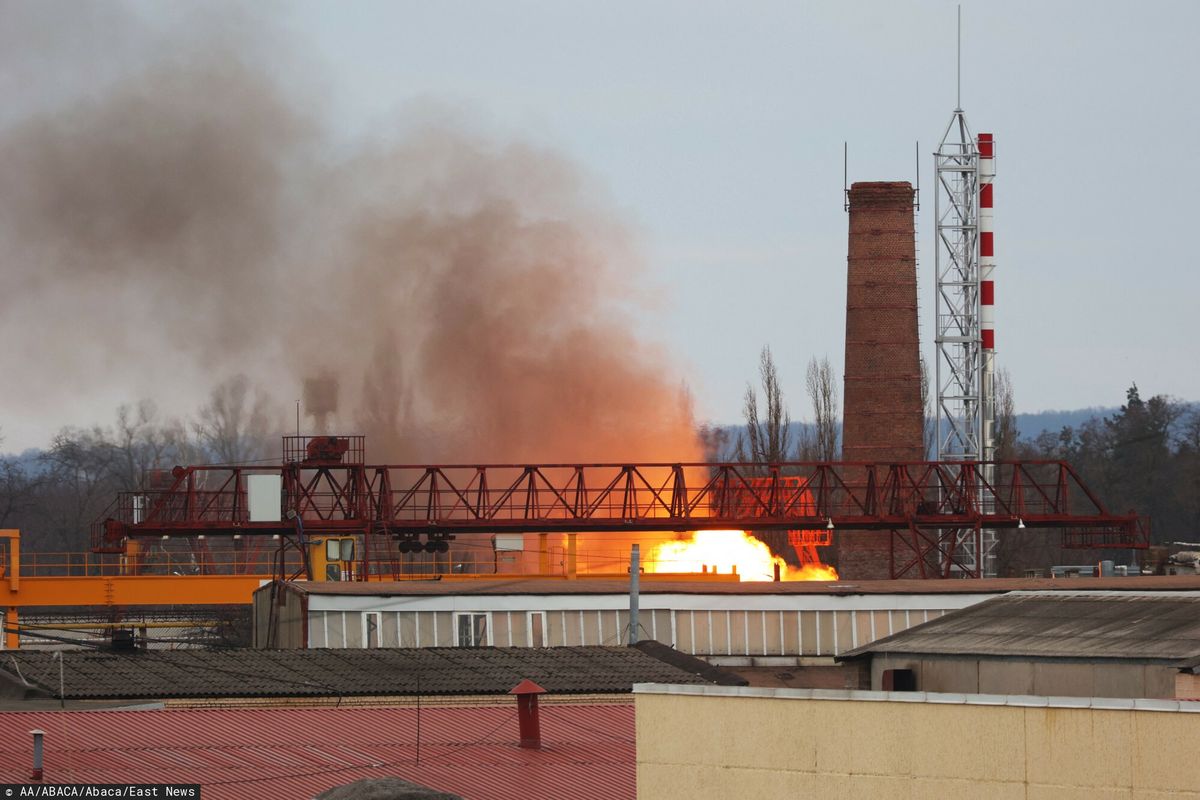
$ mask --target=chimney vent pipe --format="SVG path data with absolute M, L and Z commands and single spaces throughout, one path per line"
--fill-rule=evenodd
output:
M 43 781 L 43 763 L 44 731 L 38 729 L 30 731 L 33 737 L 33 764 L 30 781 Z
M 543 688 L 530 680 L 526 679 L 511 690 L 509 694 L 514 694 L 517 698 L 520 739 L 520 747 L 528 749 L 541 749 L 540 719 L 538 705 L 538 695 L 546 692 Z
M 634 543 L 631 548 L 630 607 L 629 635 L 628 640 L 630 645 L 638 644 L 639 639 L 640 621 L 639 617 L 640 601 L 640 547 L 638 543 Z

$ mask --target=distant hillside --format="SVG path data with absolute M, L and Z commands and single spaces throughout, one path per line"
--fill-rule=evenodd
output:
M 1109 417 L 1119 412 L 1120 407 L 1091 407 L 1074 410 L 1051 410 L 1032 413 L 1017 413 L 1016 421 L 1019 438 L 1023 440 L 1033 440 L 1044 431 L 1056 433 L 1067 427 L 1077 428 L 1091 419 Z M 37 448 L 30 448 L 19 454 L 0 452 L 0 456 L 14 462 L 30 475 L 38 475 L 46 469 L 46 465 L 39 460 L 44 451 Z M 803 436 L 814 436 L 815 429 L 812 423 L 793 421 L 790 428 L 792 443 L 796 442 Z M 730 450 L 738 434 L 745 429 L 743 424 L 711 425 L 711 430 L 723 432 L 727 437 L 727 445 Z M 1183 403 L 1192 412 L 1200 411 L 1200 403 Z
M 1017 413 L 1016 421 L 1019 438 L 1023 440 L 1033 440 L 1045 430 L 1056 434 L 1065 427 L 1077 428 L 1093 418 L 1106 418 L 1118 413 L 1121 407 L 1091 407 L 1082 409 L 1066 410 L 1051 410 L 1033 413 Z M 813 431 L 812 424 L 801 422 L 793 422 L 791 427 L 793 443 L 800 436 L 806 434 L 811 435 Z M 726 432 L 731 443 L 740 431 L 744 430 L 744 426 L 737 424 L 714 426 Z M 1194 411 L 1200 409 L 1200 403 L 1184 404 Z
M 1119 407 L 1093 407 L 1084 409 L 1068 410 L 1051 410 L 1034 413 L 1016 414 L 1016 422 L 1019 439 L 1034 439 L 1044 431 L 1057 432 L 1066 427 L 1076 428 L 1094 417 L 1104 418 L 1119 412 Z
M 1121 407 L 1095 407 L 1068 411 L 1047 411 L 1029 414 L 1016 414 L 1016 421 L 1020 439 L 1033 439 L 1043 431 L 1058 432 L 1065 427 L 1077 428 L 1094 417 L 1103 419 L 1119 413 Z M 1171 435 L 1180 435 L 1189 415 L 1200 411 L 1200 403 L 1179 401 L 1185 412 L 1176 421 Z
M 29 448 L 19 453 L 6 453 L 0 452 L 0 456 L 6 459 L 29 475 L 39 475 L 46 469 L 46 465 L 41 459 L 45 451 L 37 448 Z

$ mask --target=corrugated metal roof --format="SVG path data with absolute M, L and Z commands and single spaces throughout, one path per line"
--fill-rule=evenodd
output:
M 464 707 L 428 707 L 420 710 L 420 760 L 417 745 L 417 708 L 239 709 L 178 709 L 139 711 L 0 712 L 0 782 L 25 782 L 31 763 L 31 728 L 44 729 L 46 782 L 144 783 L 200 783 L 205 800 L 236 800 L 267 797 L 308 798 L 329 787 L 368 777 L 395 776 L 473 800 L 537 800 L 541 798 L 635 798 L 634 717 L 632 704 L 542 706 L 540 715 L 544 750 L 521 750 L 514 706 Z
M 884 653 L 1122 659 L 1145 660 L 1179 660 L 1200 652 L 1200 596 L 1153 593 L 1078 592 L 1074 593 L 1024 592 L 993 598 L 845 653 L 842 658 Z
M 92 651 L 63 651 L 62 683 L 65 696 L 72 699 L 163 698 L 329 697 L 352 695 L 460 695 L 503 694 L 526 678 L 559 695 L 627 692 L 638 682 L 702 683 L 707 681 L 683 663 L 671 663 L 637 648 L 588 646 L 544 648 L 467 648 L 283 650 L 153 650 L 126 654 Z M 59 663 L 54 653 L 13 650 L 0 659 L 0 673 L 12 685 L 29 683 L 54 696 L 59 696 Z
M 642 640 L 632 646 L 663 662 L 667 663 L 703 680 L 699 682 L 730 686 L 746 686 L 749 682 L 740 674 L 722 669 L 694 656 L 682 652 L 655 640 Z
M 781 595 L 930 594 L 980 594 L 1016 591 L 1060 591 L 1077 592 L 1081 590 L 1166 591 L 1200 591 L 1200 575 L 1107 578 L 928 580 L 736 582 L 724 581 L 644 580 L 640 585 L 641 594 Z M 487 595 L 590 595 L 629 594 L 629 581 L 602 579 L 561 580 L 540 578 L 514 578 L 503 580 L 415 580 L 368 582 L 294 582 L 287 584 L 292 591 L 313 595 L 394 596 Z M 270 591 L 268 585 L 257 591 Z

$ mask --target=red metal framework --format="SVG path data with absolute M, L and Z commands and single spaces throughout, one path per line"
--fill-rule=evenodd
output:
M 349 465 L 361 465 L 365 463 L 365 435 L 338 436 L 324 435 L 289 435 L 283 437 L 283 464 L 300 464 L 306 466 L 322 465 L 326 466 Z
M 952 548 L 931 531 L 938 529 L 1001 529 L 1022 527 L 1063 530 L 1065 547 L 1148 547 L 1148 535 L 1134 514 L 1111 514 L 1066 462 L 1054 461 L 868 464 L 864 463 L 733 464 L 729 463 L 444 466 L 440 465 L 371 466 L 320 458 L 299 460 L 279 466 L 199 466 L 175 469 L 170 487 L 121 494 L 104 518 L 93 525 L 93 550 L 120 553 L 126 539 L 149 536 L 322 533 L 385 534 L 411 539 L 421 535 L 438 538 L 460 533 L 531 532 L 616 532 L 721 529 L 845 530 L 893 530 L 893 576 L 939 574 L 954 562 Z M 281 476 L 280 521 L 250 521 L 246 478 L 264 474 Z

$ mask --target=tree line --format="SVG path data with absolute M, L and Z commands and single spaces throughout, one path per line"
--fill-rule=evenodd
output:
M 278 412 L 269 396 L 240 375 L 218 384 L 193 418 L 166 417 L 151 400 L 119 406 L 111 426 L 65 427 L 56 434 L 47 448 L 20 456 L 8 455 L 0 458 L 0 528 L 20 528 L 24 549 L 45 552 L 79 552 L 89 548 L 88 527 L 103 514 L 119 492 L 143 490 L 154 470 L 168 470 L 177 465 L 246 463 L 267 458 L 279 460 Z
M 150 472 L 180 465 L 278 461 L 280 408 L 242 375 L 218 385 L 191 419 L 164 416 L 150 400 L 118 407 L 113 424 L 88 428 L 64 427 L 44 451 L 0 457 L 0 527 L 22 529 L 24 547 L 36 551 L 79 551 L 87 549 L 89 525 L 103 514 L 119 492 L 144 489 Z M 1017 431 L 1012 382 L 1003 370 L 997 377 L 997 458 L 1066 460 L 1112 512 L 1136 511 L 1150 522 L 1153 543 L 1200 540 L 1200 408 L 1160 394 L 1144 400 L 1136 384 L 1127 390 L 1124 404 L 1112 415 L 1095 417 L 1083 424 L 1024 438 Z M 812 421 L 794 423 L 771 350 L 763 347 L 758 364 L 758 385 L 748 383 L 744 394 L 742 426 L 703 425 L 698 432 L 708 460 L 753 463 L 788 461 L 837 461 L 841 452 L 837 377 L 827 358 L 809 360 L 805 374 L 805 393 Z M 1061 551 L 1056 535 L 1035 531 L 1005 533 L 998 556 L 1001 574 L 1017 574 L 1024 569 L 1093 560 L 1094 554 Z M 1116 559 L 1140 558 L 1137 554 L 1115 553 Z
M 1127 388 L 1124 404 L 1112 415 L 1094 417 L 1079 426 L 1066 426 L 1057 431 L 1044 431 L 1032 438 L 1019 438 L 1012 422 L 1011 383 L 1006 387 L 1008 422 L 1002 433 L 998 423 L 998 459 L 1060 459 L 1071 464 L 1084 482 L 1113 513 L 1137 512 L 1149 526 L 1152 545 L 1169 545 L 1173 542 L 1196 542 L 1200 537 L 1200 407 L 1159 394 L 1144 400 L 1136 383 Z M 1037 532 L 1013 532 L 999 549 L 1000 572 L 1042 567 L 1047 560 L 1057 564 L 1089 562 L 1105 556 L 1121 563 L 1134 560 L 1144 564 L 1149 555 L 1123 551 L 1096 553 L 1064 552 L 1051 537 L 1034 538 Z
M 1149 525 L 1152 545 L 1191 542 L 1200 551 L 1200 406 L 1159 394 L 1144 400 L 1135 383 L 1125 392 L 1125 402 L 1113 415 L 1097 415 L 1082 424 L 1023 438 L 1018 431 L 1013 383 L 1007 370 L 1000 370 L 995 379 L 995 431 L 997 460 L 1061 460 L 1070 463 L 1087 487 L 1114 513 L 1136 512 Z M 836 378 L 827 358 L 809 360 L 804 389 L 811 408 L 811 422 L 794 425 L 770 348 L 763 347 L 759 361 L 759 386 L 746 384 L 741 427 L 703 427 L 702 436 L 709 460 L 751 463 L 791 461 L 836 461 L 841 456 Z M 1020 575 L 1025 570 L 1112 558 L 1120 563 L 1145 561 L 1149 555 L 1119 551 L 1064 551 L 1060 537 L 1056 532 L 1029 529 L 1001 533 L 997 556 L 999 575 Z M 922 361 L 922 400 L 926 410 L 925 443 L 929 459 L 934 459 L 934 410 L 926 368 Z M 785 557 L 787 549 L 781 545 L 773 549 Z

